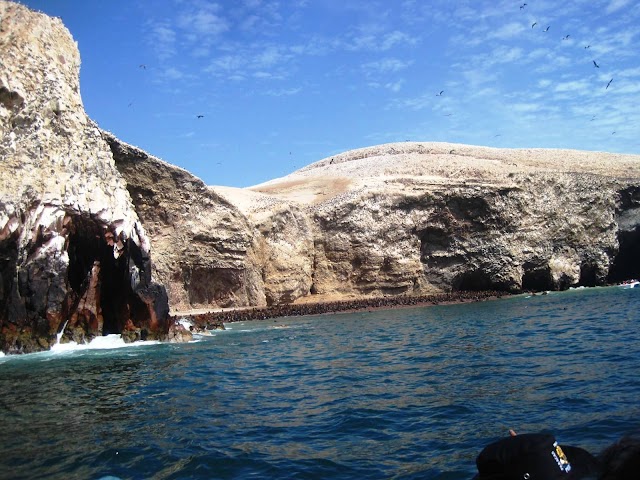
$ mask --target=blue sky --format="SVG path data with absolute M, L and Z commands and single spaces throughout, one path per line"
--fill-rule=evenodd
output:
M 640 154 L 640 2 L 633 0 L 527 0 L 522 2 L 501 0 L 232 0 L 22 0 L 23 4 L 61 18 L 79 45 L 82 60 L 81 91 L 87 115 L 122 140 L 194 173 L 208 184 L 245 187 L 276 178 L 328 156 L 356 148 L 397 141 L 439 141 L 514 148 L 564 148 Z

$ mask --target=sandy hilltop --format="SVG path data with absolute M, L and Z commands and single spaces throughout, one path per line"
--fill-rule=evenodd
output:
M 2 62 L 0 75 L 0 350 L 13 353 L 48 349 L 61 331 L 64 338 L 82 341 L 107 332 L 125 333 L 129 339 L 146 338 L 181 340 L 169 312 L 265 308 L 276 309 L 339 300 L 356 303 L 370 299 L 377 304 L 435 295 L 447 301 L 454 294 L 474 299 L 474 292 L 508 292 L 556 290 L 582 285 L 601 285 L 640 275 L 640 156 L 550 149 L 499 149 L 442 143 L 410 142 L 373 146 L 328 157 L 281 178 L 245 189 L 206 185 L 195 176 L 105 132 L 86 116 L 79 93 L 79 51 L 62 22 L 5 0 L 0 0 Z
M 402 189 L 410 184 L 415 188 L 431 189 L 446 188 L 459 185 L 465 186 L 474 184 L 478 186 L 515 185 L 513 177 L 517 175 L 555 172 L 593 174 L 608 177 L 637 177 L 640 173 L 640 156 L 599 152 L 552 149 L 503 149 L 437 142 L 403 142 L 374 146 L 350 151 L 323 159 L 290 174 L 246 189 L 227 187 L 211 187 L 217 192 L 224 195 L 244 212 L 251 213 L 271 207 L 277 199 L 308 206 L 324 203 L 341 194 L 364 189 Z M 254 191 L 265 195 L 253 195 Z

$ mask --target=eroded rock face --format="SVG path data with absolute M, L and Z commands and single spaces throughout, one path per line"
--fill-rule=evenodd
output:
M 247 189 L 204 186 L 199 180 L 111 137 L 109 141 L 144 223 L 150 230 L 154 245 L 162 245 L 158 256 L 168 262 L 160 276 L 171 284 L 172 304 L 178 309 L 282 304 L 313 298 L 320 300 L 408 294 L 418 295 L 461 290 L 537 291 L 565 289 L 577 285 L 595 286 L 639 275 L 640 161 L 637 156 L 558 150 L 501 150 L 450 144 L 418 143 L 384 145 L 345 153 L 316 163 L 286 177 Z
M 266 304 L 261 266 L 255 258 L 256 234 L 240 211 L 204 185 L 202 181 L 188 172 L 162 161 L 103 132 L 104 137 L 111 147 L 118 170 L 124 178 L 138 214 L 153 241 L 155 277 L 166 286 L 172 308 L 177 309 L 262 305 Z
M 115 167 L 111 152 L 96 125 L 86 117 L 79 93 L 79 56 L 76 44 L 60 21 L 32 11 L 18 4 L 0 1 L 0 49 L 2 56 L 0 67 L 0 350 L 11 353 L 48 349 L 64 326 L 64 338 L 87 339 L 105 333 L 120 332 L 130 322 L 153 335 L 163 335 L 167 333 L 168 304 L 164 288 L 151 282 L 150 242 L 132 205 L 125 183 Z
M 311 219 L 315 244 L 312 293 L 324 295 L 375 295 L 414 294 L 458 290 L 498 290 L 514 292 L 525 290 L 558 290 L 580 285 L 593 286 L 640 276 L 640 213 L 640 156 L 557 150 L 509 150 L 447 144 L 410 142 L 366 148 L 327 158 L 283 178 L 251 188 L 256 191 L 296 203 Z
M 226 187 L 211 187 L 211 189 L 239 209 L 253 228 L 255 240 L 253 261 L 259 266 L 267 305 L 275 305 L 292 302 L 299 298 L 309 295 L 312 286 L 314 265 L 314 239 L 312 222 L 307 212 L 296 203 L 282 201 L 277 198 L 249 190 Z

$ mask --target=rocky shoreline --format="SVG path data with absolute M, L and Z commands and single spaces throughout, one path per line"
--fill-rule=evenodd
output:
M 347 312 L 368 311 L 393 308 L 475 302 L 497 299 L 509 295 L 508 293 L 491 290 L 487 291 L 460 291 L 426 295 L 414 296 L 381 297 L 299 304 L 286 304 L 267 307 L 235 309 L 192 314 L 178 314 L 171 317 L 174 322 L 184 319 L 193 324 L 196 331 L 219 329 L 225 329 L 224 324 L 243 321 L 264 320 L 283 317 L 302 316 Z

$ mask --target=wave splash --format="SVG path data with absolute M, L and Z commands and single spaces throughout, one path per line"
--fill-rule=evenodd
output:
M 51 347 L 51 352 L 64 352 L 84 350 L 101 350 L 122 348 L 135 346 L 154 345 L 161 343 L 158 341 L 139 341 L 131 343 L 126 343 L 120 334 L 108 334 L 110 335 L 95 337 L 92 341 L 88 343 L 79 344 L 73 341 L 66 343 L 60 343 L 58 342 Z

